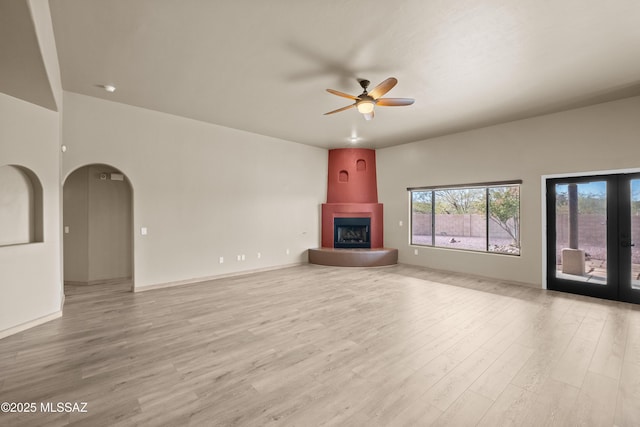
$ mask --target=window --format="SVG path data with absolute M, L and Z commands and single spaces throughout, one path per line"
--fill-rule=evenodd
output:
M 411 196 L 411 244 L 516 255 L 520 254 L 519 226 L 520 222 L 520 182 L 481 184 L 474 185 L 409 189 Z

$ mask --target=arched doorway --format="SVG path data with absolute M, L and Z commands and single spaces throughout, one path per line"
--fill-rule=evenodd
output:
M 102 164 L 93 164 L 76 169 L 65 180 L 63 188 L 63 236 L 64 274 L 65 294 L 72 287 L 76 288 L 87 285 L 108 285 L 114 290 L 133 290 L 133 206 L 132 187 L 127 177 L 116 168 Z

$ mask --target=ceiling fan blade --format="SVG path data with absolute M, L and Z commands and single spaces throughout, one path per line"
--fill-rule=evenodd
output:
M 396 78 L 390 77 L 385 80 L 368 93 L 373 99 L 377 99 L 385 94 L 393 88 L 398 82 Z
M 355 96 L 338 91 L 331 89 L 326 89 L 327 91 L 328 92 L 338 96 L 353 100 L 358 100 L 359 98 Z
M 381 98 L 376 100 L 376 105 L 381 106 L 403 106 L 412 105 L 415 101 L 414 99 L 406 98 Z
M 355 104 L 348 105 L 348 106 L 325 113 L 323 114 L 326 115 L 333 114 L 353 108 L 357 105 L 354 103 Z

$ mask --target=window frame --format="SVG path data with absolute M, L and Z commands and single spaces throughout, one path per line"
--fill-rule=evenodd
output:
M 490 210 L 490 189 L 500 187 L 518 187 L 518 218 L 521 218 L 521 189 L 523 180 L 512 180 L 508 181 L 500 181 L 465 184 L 442 185 L 417 187 L 407 187 L 409 198 L 409 246 L 427 247 L 441 249 L 449 249 L 490 254 L 498 255 L 517 256 L 521 256 L 522 249 L 521 244 L 521 233 L 520 229 L 521 221 L 518 222 L 517 235 L 517 244 L 518 252 L 514 253 L 493 251 L 489 251 L 490 241 L 490 223 L 491 219 Z M 479 189 L 484 189 L 485 217 L 485 241 L 484 250 L 464 248 L 453 248 L 436 244 L 436 192 L 444 190 L 476 190 Z M 431 192 L 430 204 L 431 206 L 431 243 L 414 243 L 414 192 Z

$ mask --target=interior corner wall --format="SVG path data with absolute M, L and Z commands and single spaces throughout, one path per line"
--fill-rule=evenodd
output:
M 73 93 L 64 92 L 63 143 L 68 147 L 63 156 L 63 176 L 84 165 L 96 163 L 108 164 L 120 170 L 129 178 L 133 193 L 134 253 L 134 286 L 138 288 L 183 282 L 254 270 L 273 268 L 307 261 L 307 249 L 320 246 L 320 207 L 326 198 L 327 158 L 326 150 Z M 140 234 L 143 227 L 149 231 L 147 235 Z
M 377 150 L 379 199 L 385 206 L 385 246 L 399 248 L 399 262 L 458 272 L 468 273 L 543 287 L 543 250 L 542 177 L 548 175 L 631 169 L 640 169 L 640 96 L 583 108 L 567 111 L 379 150 Z M 522 179 L 521 194 L 521 257 L 416 246 L 410 246 L 410 208 L 407 188 L 414 187 L 502 181 Z M 418 256 L 414 255 L 414 249 L 418 249 Z
M 89 260 L 88 281 L 93 282 L 110 279 L 127 279 L 132 277 L 132 267 L 131 263 L 132 253 L 132 213 L 131 190 L 127 180 L 100 179 L 101 174 L 119 173 L 119 171 L 104 165 L 91 165 L 87 176 L 88 184 L 88 254 Z
M 41 107 L 0 93 L 0 165 L 9 164 L 24 166 L 34 172 L 42 184 L 43 206 L 43 242 L 31 243 L 0 247 L 0 337 L 3 332 L 54 314 L 61 310 L 60 221 L 59 146 L 59 113 Z

